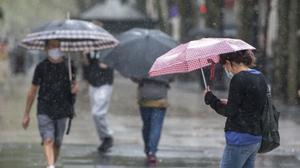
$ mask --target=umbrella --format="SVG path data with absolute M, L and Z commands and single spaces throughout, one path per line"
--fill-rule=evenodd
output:
M 169 36 L 159 30 L 135 28 L 120 34 L 119 38 L 120 44 L 116 47 L 103 55 L 101 60 L 105 63 L 119 71 L 123 76 L 131 78 L 144 78 L 149 77 L 148 72 L 150 69 L 156 58 L 165 53 L 176 46 L 177 42 Z
M 90 22 L 78 20 L 66 19 L 68 20 L 57 21 L 59 20 L 52 21 L 41 26 L 35 29 L 22 40 L 21 45 L 22 46 L 28 49 L 39 50 L 45 50 L 45 41 L 53 39 L 60 40 L 60 50 L 66 52 L 87 51 L 100 50 L 114 47 L 118 44 L 118 40 L 115 39 L 112 35 L 102 28 Z M 71 81 L 71 75 L 70 56 L 69 58 L 69 77 Z
M 115 47 L 118 42 L 112 35 L 102 28 L 90 22 L 78 20 L 64 20 L 62 21 L 53 21 L 46 24 L 33 30 L 33 32 L 27 35 L 22 41 L 21 46 L 26 47 L 24 48 L 30 49 L 45 50 L 45 40 L 57 39 L 61 41 L 61 51 L 85 51 L 98 50 Z
M 201 38 L 203 39 L 191 41 L 187 43 L 179 45 L 179 46 L 174 48 L 168 52 L 156 59 L 154 63 L 149 72 L 150 76 L 156 76 L 168 74 L 189 72 L 197 69 L 201 68 L 202 75 L 204 80 L 205 88 L 207 85 L 204 77 L 203 68 L 210 65 L 219 62 L 219 54 L 228 53 L 243 50 L 252 50 L 256 48 L 243 41 L 239 39 L 223 38 Z

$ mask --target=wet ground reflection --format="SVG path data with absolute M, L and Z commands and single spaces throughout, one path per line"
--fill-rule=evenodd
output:
M 142 153 L 138 152 L 140 149 L 129 146 L 124 146 L 119 148 L 115 148 L 107 154 L 100 154 L 95 151 L 96 147 L 95 145 L 64 145 L 62 152 L 62 157 L 58 163 L 58 168 L 116 168 L 139 167 L 147 167 Z M 194 149 L 170 150 L 166 148 L 161 150 L 160 161 L 156 167 L 186 167 L 209 168 L 218 167 L 219 161 L 219 155 L 222 150 L 209 148 L 205 149 Z M 45 167 L 44 158 L 41 148 L 36 144 L 32 145 L 16 144 L 2 144 L 0 148 L 0 168 L 36 168 Z M 257 159 L 256 166 L 258 168 L 299 168 L 300 163 L 295 156 L 285 154 L 281 155 L 275 154 L 277 155 L 259 155 Z M 128 155 L 125 156 L 126 151 Z

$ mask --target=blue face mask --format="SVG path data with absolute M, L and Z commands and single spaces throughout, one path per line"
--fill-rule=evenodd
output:
M 231 72 L 229 72 L 225 67 L 226 76 L 230 79 L 233 79 L 231 78 L 235 75 Z

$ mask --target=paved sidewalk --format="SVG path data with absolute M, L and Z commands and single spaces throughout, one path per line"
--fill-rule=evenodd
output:
M 89 110 L 89 104 L 86 84 L 81 81 L 81 90 L 78 96 L 76 106 L 77 116 L 74 121 L 70 136 L 65 136 L 63 148 L 59 167 L 67 168 L 114 167 L 144 167 L 144 162 L 143 145 L 141 135 L 141 122 L 135 98 L 136 94 L 136 85 L 127 80 L 117 75 L 115 82 L 113 95 L 108 117 L 114 131 L 115 145 L 111 152 L 106 155 L 100 155 L 95 151 L 99 143 Z M 168 110 L 164 126 L 158 154 L 160 161 L 159 167 L 218 167 L 224 144 L 223 130 L 225 119 L 214 112 L 203 103 L 202 92 L 195 83 L 181 83 L 175 82 L 172 86 L 169 96 L 171 106 Z M 32 122 L 29 129 L 25 132 L 21 127 L 21 120 L 25 104 L 26 89 L 29 87 L 31 77 L 18 76 L 9 80 L 6 88 L 1 90 L 0 101 L 0 168 L 43 167 L 45 164 L 37 128 L 35 116 L 35 105 L 31 113 Z M 294 121 L 292 117 L 282 117 L 280 124 L 280 128 L 282 144 L 280 148 L 268 154 L 258 156 L 257 165 L 258 168 L 296 168 L 300 167 L 299 158 L 300 160 L 300 134 L 297 134 L 300 128 L 299 122 Z M 225 96 L 225 92 L 219 92 L 216 94 Z

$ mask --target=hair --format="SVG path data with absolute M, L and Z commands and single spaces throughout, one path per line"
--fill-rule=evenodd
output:
M 247 66 L 250 67 L 254 67 L 255 65 L 256 59 L 253 52 L 250 50 L 239 50 L 241 51 L 232 52 L 228 53 L 220 54 L 220 59 L 219 63 L 222 65 L 226 64 L 226 61 L 238 63 L 238 64 L 242 63 Z
M 48 48 L 50 43 L 51 39 L 50 40 L 46 40 L 44 44 L 45 44 L 45 48 Z M 52 39 L 54 42 L 54 40 L 59 41 L 56 39 Z

